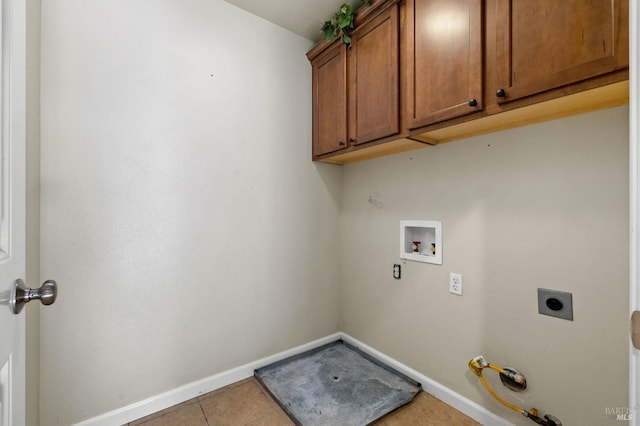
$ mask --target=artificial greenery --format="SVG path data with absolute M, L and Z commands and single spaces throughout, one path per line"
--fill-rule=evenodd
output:
M 354 16 L 355 12 L 350 5 L 345 3 L 340 8 L 333 18 L 333 20 L 326 21 L 321 28 L 322 38 L 327 39 L 333 39 L 339 36 L 343 42 L 349 47 L 351 46 L 351 31 L 354 25 Z M 360 0 L 364 4 L 369 4 L 369 0 Z

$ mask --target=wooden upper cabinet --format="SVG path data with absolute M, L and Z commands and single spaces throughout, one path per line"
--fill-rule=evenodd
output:
M 377 143 L 398 137 L 400 133 L 400 35 L 399 0 L 371 0 L 370 4 L 359 9 L 355 16 L 355 28 L 352 32 L 350 50 L 340 40 L 322 41 L 306 54 L 312 65 L 313 107 L 313 160 L 354 150 L 367 143 Z
M 352 46 L 348 54 L 349 78 L 349 142 L 355 145 L 370 142 L 398 134 L 400 130 L 399 57 L 399 8 L 396 3 L 371 20 L 357 27 L 352 34 Z
M 312 60 L 312 93 L 313 103 L 312 107 L 313 121 L 313 154 L 314 158 L 319 155 L 330 153 L 345 148 L 347 141 L 347 89 L 346 80 L 347 76 L 346 55 L 346 48 L 341 42 L 336 42 Z
M 496 99 L 498 103 L 521 98 L 616 71 L 628 67 L 628 0 L 496 0 Z
M 482 48 L 483 29 L 482 20 L 482 0 L 407 0 L 406 8 L 406 28 L 407 128 L 413 129 L 475 112 L 483 109 L 482 77 L 483 73 L 482 62 L 483 53 Z
M 313 159 L 342 164 L 484 133 L 628 102 L 629 30 L 629 0 L 371 0 L 356 13 L 351 50 L 339 41 L 320 41 L 307 55 L 312 64 L 313 86 Z

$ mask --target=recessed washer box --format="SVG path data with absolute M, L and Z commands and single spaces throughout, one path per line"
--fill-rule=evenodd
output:
M 442 264 L 442 225 L 440 221 L 422 220 L 404 220 L 400 222 L 400 258 L 408 260 L 437 264 Z

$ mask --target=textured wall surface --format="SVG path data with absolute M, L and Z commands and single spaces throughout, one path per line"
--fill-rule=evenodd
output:
M 119 408 L 203 378 L 338 331 L 338 224 L 341 168 L 311 163 L 311 73 L 305 54 L 312 43 L 219 0 L 119 0 L 106 2 L 68 0 L 42 2 L 42 276 L 58 279 L 60 293 L 54 309 L 42 310 L 42 334 L 41 425 L 67 425 Z
M 40 135 L 40 12 L 41 0 L 28 0 L 26 4 L 27 8 L 27 33 L 26 116 L 26 227 L 26 281 L 30 287 L 39 287 L 41 283 L 40 270 Z M 40 350 L 39 345 L 40 307 L 34 303 L 25 311 L 26 319 L 26 343 L 27 365 L 26 369 L 27 391 L 26 397 L 27 403 L 26 422 L 28 426 L 39 426 L 39 376 Z
M 342 330 L 516 423 L 528 423 L 521 416 L 495 403 L 467 367 L 468 360 L 481 353 L 489 362 L 520 369 L 528 379 L 529 389 L 523 394 L 512 394 L 498 383 L 495 389 L 512 402 L 556 415 L 566 424 L 595 425 L 616 424 L 615 416 L 606 413 L 606 407 L 628 407 L 628 107 L 619 107 L 355 164 L 345 167 L 341 224 L 342 248 Z M 392 279 L 392 265 L 399 262 L 399 220 L 442 220 L 443 232 L 443 265 L 403 261 L 402 280 Z M 573 292 L 574 322 L 537 314 L 537 287 Z M 463 273 L 463 297 L 448 293 L 449 272 Z
M 556 415 L 567 424 L 594 425 L 617 424 L 605 409 L 627 406 L 628 208 L 628 109 L 620 107 L 340 167 L 311 163 L 311 70 L 304 55 L 312 43 L 219 0 L 118 0 L 106 2 L 67 0 L 42 3 L 41 110 L 41 277 L 58 279 L 61 295 L 54 306 L 41 312 L 41 425 L 67 425 L 125 406 L 194 381 L 341 330 L 516 423 L 524 422 L 489 398 L 465 364 L 480 353 L 491 362 L 520 369 L 529 379 L 529 390 L 518 396 L 499 391 L 515 403 Z M 392 265 L 399 262 L 398 234 L 399 220 L 441 220 L 443 224 L 443 265 L 402 262 L 402 281 L 391 278 Z M 540 286 L 574 293 L 574 322 L 538 315 L 535 290 Z M 464 274 L 464 296 L 448 294 L 448 272 Z

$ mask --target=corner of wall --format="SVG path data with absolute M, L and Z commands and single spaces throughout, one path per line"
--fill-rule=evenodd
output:
M 26 281 L 33 286 L 40 282 L 40 129 L 40 22 L 41 0 L 27 0 L 27 35 L 26 80 L 27 84 L 26 103 L 26 264 Z M 27 401 L 26 424 L 30 426 L 36 426 L 40 424 L 39 409 L 39 395 L 40 349 L 39 340 L 40 316 L 39 305 L 26 308 L 26 383 Z

